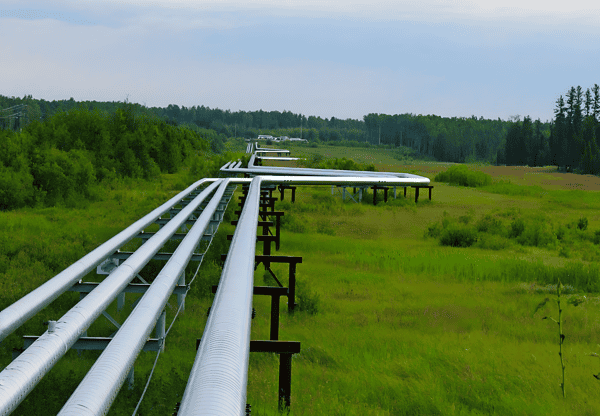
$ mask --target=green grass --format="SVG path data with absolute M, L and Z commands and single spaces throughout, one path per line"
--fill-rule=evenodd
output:
M 296 203 L 278 202 L 276 208 L 284 211 L 281 254 L 304 257 L 298 266 L 299 298 L 305 309 L 288 316 L 285 299 L 281 300 L 280 339 L 302 341 L 302 352 L 293 358 L 291 415 L 480 415 L 600 415 L 596 358 L 589 355 L 600 352 L 600 291 L 596 231 L 600 230 L 600 199 L 595 192 L 538 189 L 522 191 L 514 183 L 498 187 L 458 187 L 436 182 L 432 201 L 415 201 L 410 195 L 373 206 L 366 197 L 364 203 L 344 202 L 327 187 L 299 187 Z M 90 203 L 86 209 L 31 209 L 0 213 L 0 309 L 17 299 L 150 210 L 186 184 L 185 174 L 164 177 L 162 187 L 142 188 L 134 183 L 118 186 L 102 200 Z M 206 263 L 186 301 L 186 309 L 172 328 L 140 412 L 145 415 L 169 415 L 183 392 L 195 355 L 195 339 L 201 337 L 211 299 L 210 286 L 218 281 L 220 270 L 215 260 L 227 249 L 226 235 L 234 230 L 223 223 Z M 99 353 L 68 353 L 14 414 L 57 413 Z M 271 354 L 250 353 L 247 401 L 254 415 L 277 415 L 278 358 Z M 586 295 L 587 301 L 576 308 L 565 307 L 564 321 L 567 398 L 561 396 L 556 324 L 539 318 L 556 312 L 550 304 L 532 317 L 535 306 L 552 293 L 559 277 L 566 286 L 563 297 Z M 44 332 L 43 320 L 56 319 L 78 300 L 77 294 L 67 293 L 0 344 L 0 369 L 10 361 L 12 348 L 20 346 L 19 336 Z M 134 390 L 122 389 L 109 415 L 131 415 L 154 360 L 154 353 L 141 353 L 136 364 L 136 382 Z M 469 247 L 442 246 L 438 237 L 423 236 L 434 223 L 443 231 L 443 224 L 474 229 L 479 239 Z M 270 298 L 254 297 L 257 316 L 252 325 L 252 340 L 269 338 Z M 102 317 L 90 329 L 90 335 L 106 336 L 115 329 Z M 127 309 L 119 313 L 113 304 L 108 311 L 122 323 L 136 296 L 127 294 Z M 255 285 L 272 284 L 260 265 L 255 274 Z M 275 274 L 286 284 L 287 265 L 274 265 Z M 430 174 L 431 164 L 415 165 L 415 170 Z M 513 222 L 523 220 L 522 230 L 513 234 Z M 589 222 L 586 230 L 576 226 L 584 216 Z M 347 153 L 372 149 L 335 149 Z M 554 235 L 551 245 L 539 236 Z M 174 314 L 167 306 L 167 325 Z
M 465 165 L 456 165 L 448 168 L 446 171 L 442 172 L 435 176 L 435 181 L 449 183 L 464 186 L 474 187 L 490 185 L 492 184 L 492 180 L 491 176 L 479 171 L 471 170 Z

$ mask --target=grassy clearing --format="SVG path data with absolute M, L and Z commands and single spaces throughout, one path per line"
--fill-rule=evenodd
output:
M 510 415 L 600 415 L 597 359 L 589 354 L 600 353 L 600 304 L 597 263 L 600 197 L 594 192 L 562 190 L 536 182 L 540 190 L 520 192 L 521 185 L 514 182 L 502 185 L 506 192 L 494 192 L 494 185 L 472 188 L 434 183 L 433 201 L 414 202 L 412 195 L 375 206 L 341 201 L 341 195 L 328 188 L 299 187 L 296 203 L 277 202 L 277 209 L 284 210 L 281 255 L 304 256 L 298 271 L 304 310 L 287 316 L 286 299 L 281 301 L 280 339 L 302 341 L 302 352 L 293 358 L 292 415 L 464 415 L 487 414 Z M 133 187 L 121 189 L 83 210 L 28 210 L 0 213 L 0 222 L 13 232 L 2 234 L 0 308 L 31 289 L 77 258 L 168 198 L 173 191 L 143 193 Z M 201 336 L 211 298 L 209 286 L 217 281 L 221 272 L 214 259 L 228 248 L 225 235 L 234 229 L 224 224 L 210 256 L 186 302 L 186 309 L 174 326 L 141 410 L 144 415 L 168 415 L 181 398 L 195 355 L 195 339 Z M 56 413 L 99 354 L 71 352 L 40 384 L 16 414 Z M 247 402 L 252 404 L 253 415 L 276 415 L 278 360 L 275 355 L 251 353 Z M 564 306 L 563 324 L 567 398 L 562 399 L 556 324 L 540 317 L 556 314 L 556 305 L 549 303 L 533 316 L 536 305 L 556 291 L 556 278 L 567 284 L 563 293 L 566 303 L 570 297 L 587 296 L 579 307 Z M 43 333 L 43 321 L 58 316 L 78 299 L 75 294 L 67 294 L 0 345 L 0 368 L 7 364 L 20 335 Z M 143 352 L 136 363 L 136 385 L 133 391 L 122 390 L 109 414 L 131 415 L 155 356 Z M 443 230 L 445 226 L 472 227 L 478 239 L 469 247 L 443 246 L 438 236 L 424 237 L 435 223 Z M 252 339 L 268 339 L 270 299 L 254 297 L 257 316 L 253 322 Z M 432 178 L 445 166 L 426 163 L 413 165 L 411 169 Z M 89 334 L 106 335 L 114 331 L 102 317 Z M 260 266 L 255 274 L 255 284 L 271 284 Z M 166 177 L 164 187 L 174 189 L 182 177 Z M 278 265 L 274 272 L 285 282 L 286 266 Z M 388 161 L 398 171 L 406 171 L 398 161 Z M 371 149 L 341 149 L 351 158 L 351 152 Z M 110 314 L 124 319 L 112 304 Z M 173 316 L 167 307 L 167 322 Z M 128 305 L 136 299 L 127 295 Z
M 282 204 L 291 215 L 307 215 L 307 205 L 312 205 L 311 219 L 330 211 L 340 225 L 333 236 L 308 227 L 301 233 L 285 232 L 286 253 L 305 256 L 298 278 L 307 280 L 321 298 L 321 310 L 317 315 L 297 314 L 293 317 L 282 316 L 282 338 L 303 341 L 303 352 L 294 359 L 293 414 L 509 414 L 594 414 L 600 410 L 600 402 L 594 399 L 597 388 L 590 366 L 596 363 L 588 354 L 597 349 L 598 290 L 588 295 L 586 303 L 576 308 L 565 307 L 565 349 L 567 400 L 562 399 L 555 324 L 539 318 L 553 311 L 551 305 L 534 317 L 535 306 L 556 288 L 544 282 L 544 275 L 550 281 L 564 270 L 571 272 L 581 266 L 580 262 L 570 263 L 546 251 L 515 245 L 500 251 L 476 247 L 468 248 L 442 247 L 435 240 L 413 235 L 410 228 L 424 230 L 425 218 L 435 216 L 435 203 L 414 207 L 394 207 L 342 204 L 340 198 L 320 206 L 312 201 L 330 200 L 329 190 L 313 190 L 311 195 L 301 194 L 297 205 Z M 256 399 L 252 409 L 260 414 L 274 414 L 272 404 L 276 402 L 276 361 L 257 357 L 251 368 L 258 385 L 249 384 L 249 400 Z M 416 224 L 395 236 L 387 230 L 394 225 L 394 216 Z M 583 292 L 577 281 L 566 297 Z M 370 238 L 358 237 L 361 225 Z M 455 209 L 463 211 L 465 207 L 455 203 Z

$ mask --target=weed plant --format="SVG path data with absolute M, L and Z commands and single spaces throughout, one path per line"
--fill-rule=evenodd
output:
M 566 398 L 565 385 L 565 363 L 563 350 L 563 346 L 566 337 L 563 331 L 563 311 L 561 301 L 564 301 L 564 295 L 561 300 L 561 294 L 563 287 L 559 278 L 556 288 L 557 295 L 555 300 L 556 300 L 558 308 L 558 321 L 548 315 L 541 319 L 548 319 L 557 324 L 558 326 L 558 335 L 559 353 L 562 379 L 560 385 L 563 398 Z M 585 301 L 585 297 L 571 297 L 568 301 L 569 304 L 577 306 Z M 534 314 L 540 309 L 543 308 L 550 299 L 548 297 L 540 303 L 535 309 Z

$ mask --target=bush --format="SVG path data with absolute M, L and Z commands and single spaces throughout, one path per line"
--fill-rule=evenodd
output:
M 476 246 L 483 249 L 496 250 L 502 250 L 510 246 L 510 241 L 503 237 L 499 235 L 484 234 L 479 236 Z
M 473 245 L 477 240 L 477 233 L 474 228 L 468 227 L 463 227 L 453 224 L 445 229 L 441 234 L 440 243 L 445 246 L 462 247 L 468 247 Z
M 316 232 L 322 234 L 333 236 L 335 236 L 336 232 L 334 228 L 333 228 L 329 219 L 321 219 L 317 221 L 316 228 Z
M 489 214 L 486 214 L 477 222 L 476 227 L 477 231 L 482 232 L 493 234 L 502 234 L 504 229 L 503 224 L 501 220 Z
M 594 244 L 600 244 L 600 230 L 596 230 L 598 231 L 595 231 L 593 239 Z
M 523 232 L 525 229 L 525 224 L 523 220 L 524 219 L 518 218 L 511 223 L 510 237 L 512 238 L 516 238 L 520 236 Z
M 428 226 L 426 231 L 425 232 L 425 237 L 431 237 L 436 238 L 440 237 L 441 234 L 443 230 L 443 228 L 441 224 L 437 222 L 433 223 Z
M 584 231 L 587 229 L 588 225 L 588 220 L 586 217 L 582 217 L 578 220 L 577 227 L 578 229 Z
M 561 225 L 557 230 L 556 233 L 556 237 L 557 239 L 562 241 L 563 240 L 566 238 L 566 234 L 567 232 L 565 228 Z
M 281 218 L 281 225 L 282 229 L 290 231 L 296 233 L 306 233 L 307 229 L 306 221 L 300 218 L 296 215 L 294 215 L 288 212 L 283 216 Z
M 320 306 L 320 297 L 315 291 L 311 290 L 307 282 L 298 278 L 296 281 L 296 301 L 298 304 L 296 310 L 306 312 L 313 315 L 319 312 Z
M 464 165 L 456 165 L 449 168 L 444 172 L 440 172 L 435 176 L 434 180 L 438 182 L 443 182 L 457 184 L 457 185 L 473 187 L 491 185 L 492 181 L 491 176 L 482 172 L 471 170 Z
M 556 242 L 556 237 L 547 221 L 537 220 L 527 225 L 524 230 L 517 238 L 518 242 L 523 245 L 540 247 L 553 246 Z

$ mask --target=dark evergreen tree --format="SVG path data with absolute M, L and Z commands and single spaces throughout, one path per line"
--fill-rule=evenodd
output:
M 556 163 L 559 167 L 566 166 L 567 162 L 568 147 L 567 136 L 567 128 L 568 120 L 567 120 L 565 103 L 562 94 L 557 101 L 557 106 L 554 111 L 555 115 L 555 119 L 553 132 L 554 138 L 554 148 L 552 152 Z

